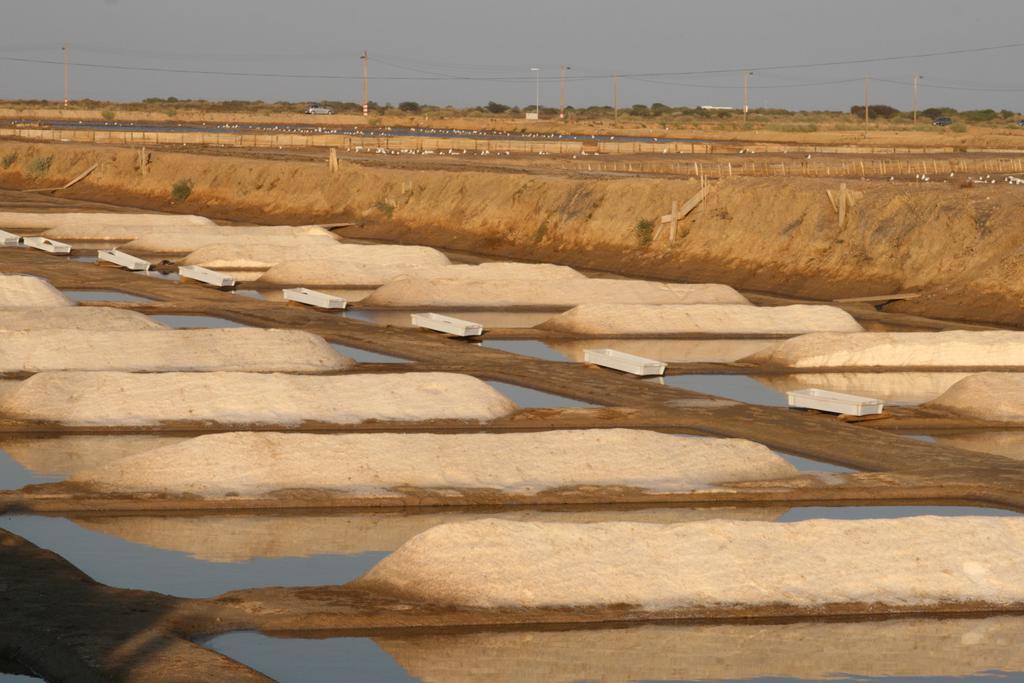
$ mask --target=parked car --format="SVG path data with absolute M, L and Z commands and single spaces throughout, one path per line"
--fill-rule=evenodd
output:
M 944 116 L 934 118 L 931 125 L 940 126 L 947 126 L 952 125 L 953 121 L 950 117 Z
M 312 103 L 305 109 L 305 114 L 314 115 L 332 115 L 335 113 L 334 109 L 320 104 L 321 103 Z
M 1016 122 L 1018 126 L 1024 127 L 1024 119 L 1021 119 Z

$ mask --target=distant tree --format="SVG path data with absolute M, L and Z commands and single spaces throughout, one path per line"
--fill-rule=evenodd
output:
M 998 114 L 993 109 L 985 109 L 983 110 L 974 110 L 961 112 L 962 117 L 969 122 L 987 122 L 997 118 Z
M 924 117 L 933 119 L 942 116 L 951 116 L 958 113 L 956 109 L 947 107 L 933 107 L 922 110 L 920 113 Z
M 885 119 L 890 119 L 900 114 L 899 110 L 888 105 L 880 104 L 869 106 L 869 118 L 872 119 L 880 118 Z M 864 109 L 863 105 L 855 105 L 850 108 L 850 113 L 859 118 L 863 118 L 864 114 Z
M 507 105 L 506 105 L 492 101 L 489 101 L 486 106 L 487 111 L 493 114 L 499 114 L 507 112 L 511 108 Z
M 421 106 L 418 102 L 412 101 L 404 101 L 398 104 L 398 109 L 404 112 L 416 113 L 421 110 Z
M 650 109 L 646 105 L 640 104 L 635 104 L 630 108 L 630 113 L 636 116 L 650 116 Z
M 671 107 L 659 102 L 654 102 L 650 107 L 650 111 L 652 114 L 657 116 L 671 112 Z

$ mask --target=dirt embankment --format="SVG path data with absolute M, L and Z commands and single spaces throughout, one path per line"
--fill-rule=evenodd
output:
M 650 246 L 642 247 L 635 228 L 639 219 L 658 219 L 675 199 L 681 203 L 698 191 L 697 181 L 656 178 L 603 178 L 467 171 L 414 170 L 343 163 L 339 172 L 330 174 L 326 162 L 261 160 L 155 151 L 147 176 L 140 175 L 136 151 L 76 145 L 35 145 L 3 141 L 0 145 L 0 162 L 17 155 L 7 169 L 0 163 L 0 185 L 9 188 L 57 186 L 98 160 L 101 167 L 66 195 L 156 209 L 204 214 L 225 219 L 300 223 L 355 219 L 364 225 L 355 234 L 624 272 L 636 276 L 693 281 L 719 281 L 739 287 L 823 299 L 911 290 L 924 292 L 922 297 L 893 306 L 901 310 L 947 317 L 1024 324 L 1024 232 L 1019 228 L 1024 189 L 1001 184 L 961 187 L 961 178 L 919 185 L 873 181 L 848 183 L 858 198 L 841 228 L 825 190 L 838 190 L 838 180 L 796 178 L 731 178 L 717 185 L 705 205 L 680 222 L 679 237 L 670 244 L 665 230 Z M 54 157 L 44 177 L 29 177 L 35 159 Z M 172 200 L 172 187 L 181 181 L 190 182 L 191 194 L 183 201 Z

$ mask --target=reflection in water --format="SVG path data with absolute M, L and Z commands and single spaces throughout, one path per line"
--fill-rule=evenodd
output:
M 371 289 L 348 289 L 326 288 L 312 288 L 316 291 L 344 299 L 350 303 L 360 301 L 374 291 Z M 264 299 L 270 301 L 284 301 L 283 288 L 275 288 L 273 289 L 261 289 L 260 291 Z M 345 316 L 357 319 L 366 319 L 355 311 L 345 311 Z
M 933 437 L 935 442 L 945 446 L 949 446 L 967 450 L 998 455 L 1017 460 L 1024 460 L 1024 430 L 1011 430 L 1009 431 L 981 431 L 966 433 L 944 434 Z
M 517 509 L 489 512 L 345 512 L 337 514 L 235 514 L 176 516 L 89 516 L 72 519 L 80 526 L 131 542 L 184 553 L 207 562 L 240 562 L 259 557 L 302 557 L 320 554 L 355 554 L 392 551 L 417 534 L 441 524 L 491 518 L 515 521 L 590 523 L 616 521 L 665 524 L 716 519 L 771 521 L 781 517 L 786 508 L 749 506 L 710 508 L 657 508 L 641 510 L 562 510 L 552 511 Z
M 743 680 L 767 678 L 786 680 L 841 679 L 851 677 L 948 677 L 1024 671 L 1024 616 L 1001 616 L 975 619 L 899 619 L 853 622 L 806 622 L 779 624 L 644 625 L 624 628 L 407 634 L 374 637 L 380 652 L 361 639 L 332 638 L 316 640 L 274 638 L 254 633 L 235 633 L 213 638 L 206 645 L 283 682 L 298 681 L 313 683 L 341 680 L 358 670 L 357 681 L 421 681 L 428 682 L 524 681 Z M 404 671 L 395 671 L 395 661 Z
M 904 405 L 917 405 L 935 399 L 954 384 L 970 374 L 953 372 L 891 372 L 887 373 L 814 373 L 756 377 L 759 381 L 777 391 L 784 392 L 797 389 L 817 388 L 881 399 L 889 404 Z
M 783 514 L 777 521 L 789 523 L 813 519 L 859 520 L 866 519 L 893 519 L 928 515 L 939 516 L 1016 516 L 1020 513 L 1009 510 L 994 508 L 959 506 L 908 505 L 898 506 L 877 505 L 873 506 L 794 507 Z
M 10 455 L 3 444 L 0 444 L 0 490 L 15 490 L 27 485 L 58 481 L 62 478 L 58 476 L 48 476 L 35 472 L 21 464 Z
M 172 315 L 158 314 L 149 316 L 154 320 L 176 329 L 199 328 L 228 328 L 247 327 L 247 325 L 222 318 L 210 316 L 194 315 Z
M 678 375 L 664 377 L 664 383 L 675 387 L 752 404 L 770 406 L 787 406 L 787 399 L 785 394 L 772 390 L 751 377 L 740 375 Z
M 258 300 L 263 300 L 264 298 L 262 294 L 258 291 L 254 290 L 248 290 L 236 289 L 231 291 L 232 295 L 242 296 Z
M 553 349 L 578 362 L 583 362 L 585 349 L 608 348 L 668 363 L 731 363 L 778 343 L 778 339 L 729 339 L 707 340 L 653 339 L 578 339 L 576 340 L 560 340 L 547 342 Z
M 532 328 L 556 315 L 561 311 L 521 312 L 512 312 L 488 310 L 447 310 L 439 308 L 433 312 L 479 323 L 486 328 Z M 404 327 L 412 327 L 410 311 L 388 310 L 355 309 L 346 313 L 350 317 L 365 320 L 374 324 Z
M 546 360 L 561 362 L 567 362 L 572 359 L 554 350 L 546 343 L 534 340 L 486 340 L 481 343 L 482 347 L 500 350 L 515 354 Z
M 521 408 L 583 408 L 592 407 L 595 405 L 573 399 L 520 386 L 496 381 L 486 381 L 489 385 L 513 401 Z
M 844 473 L 856 472 L 857 470 L 842 466 L 818 461 L 789 454 L 783 452 L 775 451 L 777 455 L 783 458 L 801 472 L 821 472 Z
M 185 436 L 165 436 L 138 434 L 119 435 L 78 435 L 51 437 L 0 436 L 0 448 L 8 453 L 13 460 L 38 475 L 69 476 L 83 470 L 110 463 L 123 458 L 184 440 Z
M 141 296 L 116 291 L 102 290 L 61 290 L 62 294 L 74 301 L 110 301 L 133 302 L 141 303 L 154 301 L 153 299 Z
M 412 362 L 407 359 L 389 355 L 372 352 L 336 343 L 331 343 L 331 345 L 337 352 L 354 360 L 360 363 L 403 363 Z

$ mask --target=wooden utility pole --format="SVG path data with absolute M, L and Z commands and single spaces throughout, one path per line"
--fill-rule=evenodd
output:
M 868 135 L 869 117 L 869 77 L 865 76 L 864 81 L 864 133 L 865 139 Z
M 913 121 L 916 125 L 918 117 L 918 82 L 921 76 L 917 73 L 913 73 Z
M 749 77 L 754 73 L 749 71 L 745 71 L 743 76 L 744 80 L 743 89 L 744 87 L 743 98 L 743 120 L 746 124 L 749 110 Z
M 572 68 L 568 66 L 562 65 L 560 69 L 560 119 L 565 120 L 565 109 L 566 105 L 565 98 L 565 72 Z
M 361 56 L 363 75 L 362 103 L 363 113 L 364 117 L 368 116 L 369 110 L 368 87 L 368 53 L 364 50 Z
M 619 95 L 618 74 L 613 74 L 612 80 L 613 82 L 613 105 L 614 117 L 617 119 L 619 107 Z
M 63 63 L 64 71 L 63 105 L 66 109 L 69 105 L 69 60 L 68 45 L 66 42 L 62 47 L 63 57 L 64 65 Z

